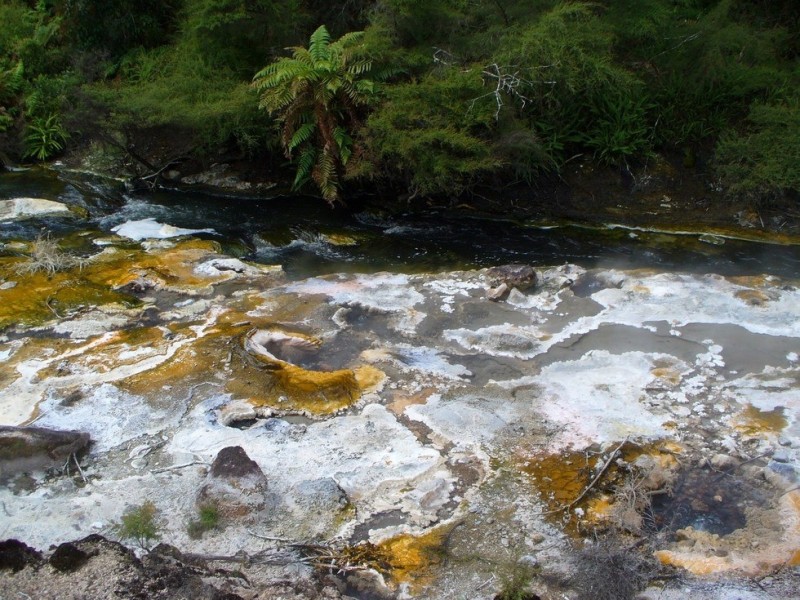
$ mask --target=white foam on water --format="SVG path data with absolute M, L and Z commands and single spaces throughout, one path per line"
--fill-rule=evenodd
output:
M 176 227 L 171 225 L 158 222 L 153 217 L 132 221 L 127 221 L 112 228 L 112 231 L 123 237 L 137 241 L 149 239 L 166 239 L 199 233 L 205 233 L 216 234 L 216 231 L 212 229 L 191 229 Z

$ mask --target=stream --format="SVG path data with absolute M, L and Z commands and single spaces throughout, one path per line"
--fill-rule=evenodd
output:
M 88 219 L 31 220 L 2 224 L 0 240 L 33 239 L 45 228 L 58 237 L 92 229 L 98 236 L 127 221 L 150 219 L 184 229 L 212 229 L 215 233 L 202 236 L 220 242 L 227 253 L 261 263 L 280 264 L 292 279 L 339 272 L 390 272 L 415 273 L 476 268 L 508 263 L 523 263 L 539 266 L 572 263 L 584 267 L 645 268 L 726 275 L 769 274 L 794 278 L 800 271 L 800 246 L 770 244 L 697 233 L 680 234 L 654 231 L 630 230 L 621 226 L 587 227 L 571 224 L 547 225 L 481 220 L 439 212 L 411 215 L 362 212 L 354 214 L 329 208 L 324 202 L 312 197 L 279 197 L 266 200 L 216 197 L 196 193 L 160 192 L 149 195 L 127 195 L 121 183 L 74 173 L 57 174 L 35 170 L 4 174 L 0 179 L 0 198 L 35 197 L 63 202 L 87 211 Z
M 159 517 L 160 538 L 184 551 L 216 556 L 288 556 L 287 540 L 320 545 L 344 574 L 339 592 L 358 598 L 497 598 L 509 573 L 529 572 L 531 597 L 552 598 L 585 591 L 577 574 L 593 571 L 581 549 L 612 539 L 640 571 L 656 565 L 682 575 L 652 582 L 648 598 L 792 598 L 800 559 L 800 247 L 703 234 L 483 220 L 433 211 L 427 214 L 333 211 L 319 199 L 299 197 L 263 199 L 225 198 L 185 192 L 130 194 L 122 184 L 83 174 L 32 170 L 0 174 L 0 424 L 80 432 L 86 449 L 50 448 L 40 463 L 0 442 L 0 539 L 15 538 L 40 549 L 95 533 L 120 538 L 120 517 L 151 500 Z M 299 560 L 242 565 L 254 588 L 268 580 L 311 581 L 313 569 Z M 29 584 L 0 575 L 0 593 L 42 594 L 34 577 Z M 211 504 L 221 522 L 199 532 L 188 525 Z M 535 277 L 508 264 L 534 266 Z

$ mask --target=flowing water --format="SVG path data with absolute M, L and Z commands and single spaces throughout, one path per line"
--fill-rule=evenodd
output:
M 86 211 L 90 219 L 34 219 L 1 225 L 0 241 L 35 238 L 43 229 L 58 237 L 92 229 L 95 235 L 104 235 L 125 222 L 149 219 L 172 226 L 196 230 L 213 229 L 199 236 L 219 241 L 226 253 L 266 264 L 281 264 L 290 277 L 297 278 L 336 272 L 430 272 L 474 268 L 514 262 L 538 266 L 571 263 L 586 267 L 647 268 L 727 275 L 764 274 L 793 277 L 800 273 L 800 246 L 770 244 L 691 233 L 650 232 L 619 227 L 590 228 L 573 225 L 545 225 L 476 219 L 439 212 L 412 215 L 332 210 L 316 197 L 280 197 L 268 199 L 222 198 L 195 193 L 161 192 L 146 195 L 126 193 L 122 184 L 84 175 L 33 170 L 0 175 L 0 198 L 37 197 L 59 201 Z

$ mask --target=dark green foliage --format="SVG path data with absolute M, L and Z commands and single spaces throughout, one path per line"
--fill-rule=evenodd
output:
M 285 46 L 299 42 L 303 37 L 302 25 L 307 19 L 299 0 L 186 0 L 181 19 L 179 43 L 182 51 L 193 53 L 206 65 L 215 69 L 224 69 L 244 79 L 249 79 L 268 57 L 280 54 Z
M 102 128 L 112 138 L 144 126 L 184 131 L 194 153 L 216 153 L 222 148 L 252 155 L 287 153 L 297 166 L 296 187 L 312 179 L 329 199 L 338 196 L 345 180 L 373 178 L 422 194 L 459 193 L 477 182 L 533 179 L 575 157 L 607 165 L 631 164 L 659 153 L 698 156 L 698 165 L 711 165 L 731 192 L 757 198 L 799 191 L 791 161 L 797 136 L 797 90 L 800 85 L 800 14 L 795 0 L 596 0 L 592 2 L 545 0 L 352 0 L 334 3 L 317 0 L 39 0 L 7 0 L 0 5 L 0 156 L 13 158 L 51 156 L 67 141 L 78 146 L 84 133 Z M 380 91 L 344 87 L 341 79 L 322 80 L 338 68 L 317 68 L 308 89 L 339 88 L 331 104 L 292 110 L 276 101 L 275 108 L 248 87 L 253 74 L 265 64 L 288 66 L 284 48 L 302 45 L 323 21 L 329 25 L 329 47 L 347 39 L 359 70 L 369 63 L 369 72 L 351 73 L 354 82 L 385 82 Z M 260 71 L 261 85 L 272 76 Z M 298 86 L 289 95 L 303 96 Z
M 800 99 L 796 98 L 783 102 L 753 104 L 743 131 L 728 131 L 721 137 L 717 151 L 719 170 L 723 180 L 734 193 L 747 195 L 756 199 L 767 198 L 778 193 L 790 190 L 800 190 Z
M 599 163 L 616 165 L 624 163 L 632 157 L 645 158 L 651 152 L 653 137 L 653 129 L 650 119 L 650 110 L 652 106 L 643 92 L 615 90 L 596 95 L 589 107 L 590 120 L 581 139 L 592 152 L 594 157 Z
M 494 126 L 494 106 L 492 98 L 487 98 L 480 69 L 446 68 L 426 76 L 421 81 L 394 85 L 387 90 L 385 102 L 370 117 L 365 135 L 373 161 L 387 171 L 406 178 L 411 192 L 420 194 L 449 193 L 457 194 L 467 188 L 473 179 L 500 166 L 501 160 L 492 153 L 491 131 Z
M 179 0 L 56 0 L 55 5 L 56 12 L 64 17 L 64 29 L 75 48 L 83 50 L 99 50 L 107 52 L 113 60 L 131 49 L 139 47 L 148 48 L 162 44 L 167 36 L 174 30 L 176 13 L 181 3 Z

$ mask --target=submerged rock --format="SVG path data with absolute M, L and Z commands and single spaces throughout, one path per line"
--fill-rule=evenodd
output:
M 61 431 L 37 427 L 0 426 L 0 480 L 17 473 L 57 466 L 63 466 L 70 457 L 78 454 L 86 449 L 90 441 L 89 434 L 76 431 Z
M 71 214 L 69 207 L 64 203 L 38 198 L 26 198 L 22 197 L 12 199 L 0 200 L 0 221 L 4 221 L 22 219 L 47 215 L 62 214 L 66 215 Z

